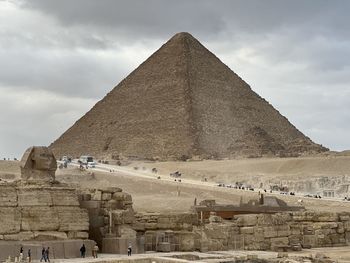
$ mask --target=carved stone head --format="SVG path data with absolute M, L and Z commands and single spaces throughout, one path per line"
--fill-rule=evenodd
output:
M 48 147 L 38 146 L 34 146 L 27 149 L 22 158 L 20 166 L 21 168 L 21 180 L 42 181 L 55 181 L 55 173 L 57 166 L 56 160 L 52 152 Z

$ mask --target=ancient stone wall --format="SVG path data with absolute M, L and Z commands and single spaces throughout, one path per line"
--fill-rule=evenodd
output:
M 236 215 L 233 220 L 225 220 L 213 214 L 209 219 L 209 223 L 204 224 L 200 224 L 196 214 L 194 213 L 171 214 L 149 213 L 139 213 L 135 215 L 135 221 L 132 227 L 140 235 L 144 236 L 144 245 L 145 251 L 189 251 L 198 250 L 203 252 L 207 251 L 228 250 L 268 250 L 279 251 L 298 250 L 305 248 L 340 246 L 350 245 L 350 213 L 335 213 L 305 211 L 301 212 L 289 212 L 273 214 L 256 214 Z
M 74 189 L 66 187 L 57 187 L 46 185 L 24 184 L 18 183 L 4 183 L 0 185 L 0 216 L 1 220 L 0 229 L 0 240 L 54 240 L 75 239 L 87 239 L 89 224 L 87 212 L 79 207 L 78 198 Z
M 133 227 L 136 231 L 143 232 L 151 230 L 170 230 L 168 229 L 180 231 L 182 230 L 187 231 L 192 231 L 194 226 L 198 225 L 197 215 L 194 213 L 187 212 L 189 213 L 165 213 L 167 214 L 161 213 L 137 213 L 135 216 L 135 222 L 133 225 Z
M 191 251 L 195 250 L 194 240 L 195 241 L 194 227 L 198 226 L 199 222 L 196 214 L 188 212 L 189 213 L 166 213 L 168 214 L 160 213 L 137 213 L 135 216 L 135 222 L 132 227 L 140 235 L 144 237 L 144 251 L 150 251 L 168 252 L 173 251 Z
M 285 213 L 271 214 L 261 214 L 239 215 L 235 216 L 233 221 L 224 221 L 217 217 L 213 216 L 210 219 L 210 223 L 194 228 L 197 240 L 195 242 L 197 246 L 196 249 L 203 251 L 210 250 L 230 250 L 234 249 L 257 250 L 273 250 L 277 251 L 284 250 L 300 250 L 301 248 L 343 246 L 350 244 L 350 213 L 339 213 L 313 212 L 308 211 L 304 212 Z
M 80 193 L 80 205 L 88 210 L 90 224 L 89 233 L 91 239 L 95 240 L 104 253 L 125 253 L 130 242 L 132 244 L 134 252 L 143 252 L 143 245 L 142 240 L 138 239 L 136 235 L 136 231 L 132 228 L 132 225 L 135 221 L 134 211 L 132 207 L 132 199 L 131 195 L 122 191 L 122 189 L 115 187 L 108 187 L 110 188 L 98 189 L 82 189 Z

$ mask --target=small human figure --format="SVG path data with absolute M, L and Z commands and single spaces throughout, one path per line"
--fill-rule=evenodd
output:
M 98 253 L 99 249 L 96 243 L 95 246 L 93 248 L 93 257 L 96 258 L 98 257 Z
M 86 250 L 85 245 L 83 244 L 80 249 L 81 258 L 85 258 L 85 254 Z
M 132 248 L 131 243 L 129 243 L 128 250 L 128 256 L 131 256 L 132 254 Z
M 50 262 L 49 255 L 49 247 L 47 247 L 47 249 L 45 251 L 45 255 L 46 259 L 45 262 L 48 261 L 46 262 Z
M 40 261 L 41 263 L 43 259 L 46 263 L 47 260 L 46 259 L 45 247 L 43 247 L 41 253 L 41 257 Z
M 29 263 L 31 262 L 31 249 L 28 249 L 28 254 L 27 252 L 28 257 L 27 258 Z
M 22 262 L 23 256 L 23 246 L 21 246 L 20 249 L 19 258 L 19 262 Z

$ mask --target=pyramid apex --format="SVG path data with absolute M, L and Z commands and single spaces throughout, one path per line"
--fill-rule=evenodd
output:
M 189 39 L 195 39 L 190 33 L 186 32 L 178 32 L 180 33 L 176 33 L 171 39 L 171 40 L 175 40 L 180 39 L 178 40 Z

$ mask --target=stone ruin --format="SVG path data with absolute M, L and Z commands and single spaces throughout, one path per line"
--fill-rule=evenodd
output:
M 259 199 L 252 199 L 245 203 L 241 200 L 239 205 L 227 205 L 217 204 L 215 200 L 205 200 L 201 201 L 198 205 L 194 205 L 191 209 L 197 213 L 201 221 L 208 220 L 212 212 L 224 219 L 233 219 L 235 215 L 244 214 L 256 214 L 267 213 L 269 214 L 281 212 L 296 211 L 301 211 L 306 209 L 302 206 L 291 206 L 282 200 L 276 197 L 262 194 L 259 194 Z
M 264 201 L 247 205 L 258 210 L 240 211 L 246 214 L 234 214 L 225 220 L 211 208 L 207 219 L 203 221 L 198 212 L 192 210 L 186 213 L 137 213 L 133 210 L 131 195 L 124 192 L 119 187 L 110 187 L 102 189 L 74 189 L 55 180 L 56 161 L 51 151 L 45 147 L 32 147 L 27 150 L 21 161 L 21 179 L 13 182 L 0 181 L 0 260 L 17 255 L 21 244 L 26 249 L 31 248 L 33 258 L 39 258 L 42 246 L 50 246 L 52 258 L 68 258 L 79 257 L 79 249 L 83 242 L 87 248 L 87 256 L 91 256 L 91 248 L 95 242 L 87 238 L 95 240 L 103 252 L 125 254 L 130 243 L 135 254 L 150 251 L 166 252 L 175 251 L 194 251 L 241 250 L 272 250 L 276 251 L 297 250 L 306 248 L 350 245 L 350 212 L 337 213 L 302 211 L 272 211 L 279 213 L 271 214 L 272 201 L 265 197 Z M 215 208 L 216 204 L 214 200 L 199 203 L 208 205 Z M 266 212 L 261 206 L 268 204 L 270 210 Z
M 145 251 L 157 251 L 161 252 L 178 251 L 199 251 L 203 252 L 212 251 L 243 250 L 251 250 L 274 251 L 282 252 L 289 251 L 298 251 L 303 248 L 332 247 L 346 246 L 350 245 L 350 212 L 336 213 L 308 211 L 297 211 L 293 212 L 282 212 L 274 214 L 246 214 L 236 215 L 230 220 L 224 220 L 213 212 L 211 214 L 208 221 L 201 223 L 196 213 L 167 214 L 151 213 L 139 213 L 134 216 L 136 220 L 132 227 L 140 235 L 145 236 Z
M 93 241 L 88 240 L 89 221 L 88 214 L 85 209 L 80 208 L 77 194 L 75 189 L 59 182 L 55 181 L 56 160 L 52 152 L 46 147 L 31 147 L 25 153 L 21 161 L 21 176 L 19 180 L 11 182 L 0 181 L 0 216 L 1 220 L 0 229 L 0 260 L 7 258 L 9 255 L 14 256 L 18 256 L 19 247 L 22 245 L 26 248 L 31 248 L 33 258 L 38 258 L 41 252 L 42 246 L 50 246 L 52 257 L 61 258 L 79 257 L 79 247 L 84 243 L 88 248 L 93 245 Z
M 132 199 L 130 194 L 123 192 L 119 187 L 108 187 L 110 188 L 98 189 L 80 189 L 79 200 L 81 207 L 87 209 L 89 215 L 90 225 L 89 231 L 91 239 L 95 240 L 104 253 L 118 253 L 123 254 L 127 252 L 127 248 L 131 243 L 134 253 L 142 253 L 144 250 L 143 236 L 137 236 L 135 231 L 132 226 L 135 221 L 135 213 L 132 207 Z

